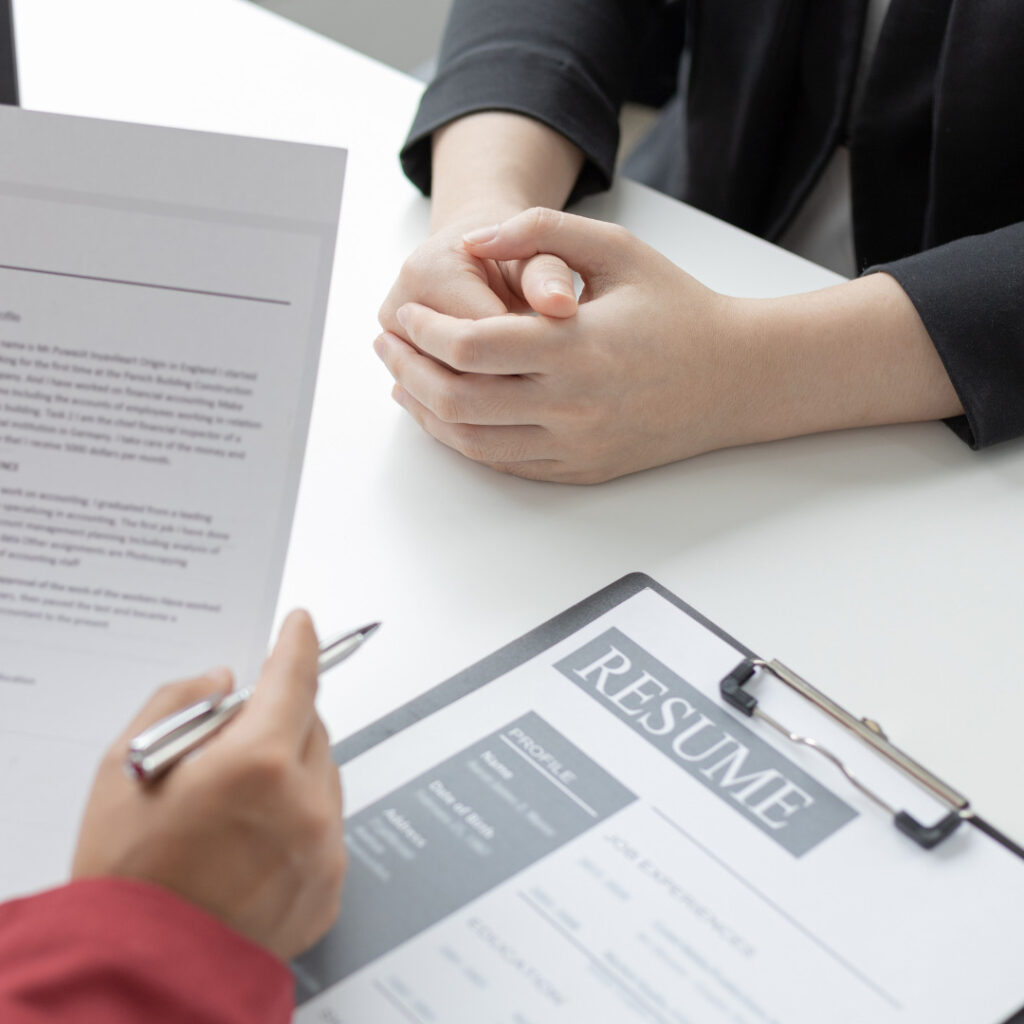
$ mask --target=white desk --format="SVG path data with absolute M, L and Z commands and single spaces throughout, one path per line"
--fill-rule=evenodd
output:
M 23 103 L 33 108 L 347 146 L 351 157 L 318 395 L 281 605 L 308 604 L 325 631 L 379 615 L 387 629 L 323 694 L 322 709 L 336 736 L 359 726 L 630 570 L 645 570 L 763 655 L 780 657 L 852 709 L 878 718 L 898 742 L 973 798 L 978 810 L 1022 840 L 1024 809 L 1015 785 L 1024 763 L 1019 740 L 1024 710 L 1018 643 L 1024 621 L 1024 443 L 974 454 L 940 424 L 858 431 L 721 452 L 589 489 L 545 485 L 504 477 L 466 461 L 427 438 L 389 399 L 390 379 L 371 352 L 378 306 L 403 259 L 426 231 L 427 205 L 400 176 L 396 156 L 420 89 L 412 80 L 239 0 L 16 0 Z M 624 223 L 715 288 L 746 294 L 776 294 L 828 284 L 834 276 L 638 186 L 624 184 L 585 211 Z

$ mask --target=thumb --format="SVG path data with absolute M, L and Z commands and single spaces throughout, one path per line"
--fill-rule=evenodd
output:
M 558 257 L 585 277 L 603 272 L 621 263 L 629 234 L 615 225 L 546 208 L 532 208 L 498 225 L 477 230 L 463 236 L 463 242 L 468 252 L 477 257 L 498 260 L 526 260 L 543 252 Z
M 265 663 L 245 716 L 246 728 L 259 730 L 262 737 L 280 736 L 301 750 L 316 716 L 315 701 L 318 688 L 318 641 L 310 615 L 303 610 L 293 610 L 282 625 L 275 647 Z
M 510 287 L 536 312 L 545 316 L 563 318 L 574 316 L 578 311 L 578 307 L 572 270 L 561 258 L 542 252 L 528 260 L 516 260 L 502 264 Z

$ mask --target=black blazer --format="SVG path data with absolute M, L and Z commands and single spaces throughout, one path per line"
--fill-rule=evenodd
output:
M 892 0 L 858 107 L 850 109 L 868 0 L 455 0 L 436 77 L 424 97 L 401 158 L 407 175 L 426 192 L 430 186 L 429 134 L 440 125 L 474 110 L 501 109 L 532 115 L 572 139 L 588 158 L 572 198 L 608 186 L 618 141 L 617 114 L 623 100 L 638 96 L 663 107 L 658 123 L 625 167 L 627 174 L 757 234 L 775 240 L 785 230 L 839 144 L 850 146 L 854 233 L 859 267 L 889 272 L 902 284 L 923 318 L 967 413 L 949 424 L 972 445 L 981 446 L 1024 434 L 1024 7 L 1016 0 Z

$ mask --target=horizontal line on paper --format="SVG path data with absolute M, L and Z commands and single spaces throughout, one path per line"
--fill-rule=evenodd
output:
M 409 1007 L 384 985 L 378 981 L 374 981 L 373 986 L 391 1005 L 408 1020 L 414 1022 L 414 1024 L 426 1024 L 423 1018 Z
M 550 783 L 561 791 L 573 801 L 590 816 L 594 818 L 598 818 L 598 812 L 573 792 L 559 780 L 555 778 L 510 741 L 505 735 L 498 736 L 506 745 L 543 776 Z
M 121 285 L 201 295 L 205 296 L 285 306 L 291 306 L 291 301 L 266 297 L 229 293 L 156 283 L 114 278 L 38 268 L 0 264 L 0 269 L 18 272 L 30 273 Z
M 852 964 L 817 935 L 754 885 L 739 872 L 710 850 L 674 819 L 657 807 L 651 806 L 651 810 L 666 823 L 717 864 L 826 954 L 865 986 L 895 1009 L 903 1011 L 902 1004 L 872 979 Z
M 557 932 L 589 960 L 591 967 L 621 992 L 633 1009 L 660 1024 L 669 1024 L 668 1018 L 657 1008 L 649 1004 L 645 996 L 617 974 L 606 961 L 574 936 L 543 907 L 536 902 L 528 893 L 520 890 L 518 894 L 521 900 L 534 911 Z

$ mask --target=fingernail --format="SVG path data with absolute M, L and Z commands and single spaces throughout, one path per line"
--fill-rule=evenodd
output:
M 409 311 L 407 306 L 401 306 L 396 312 L 396 317 L 403 329 L 407 329 L 407 322 L 409 318 Z
M 405 401 L 404 401 L 406 393 L 404 389 L 399 385 L 395 385 L 392 390 L 391 396 L 395 402 L 404 408 L 405 406 Z
M 463 235 L 463 241 L 468 244 L 475 245 L 480 245 L 492 241 L 497 237 L 500 225 L 493 225 L 474 230 Z
M 557 279 L 551 279 L 545 283 L 544 288 L 548 294 L 553 296 L 557 295 L 575 299 L 575 293 L 564 281 Z

